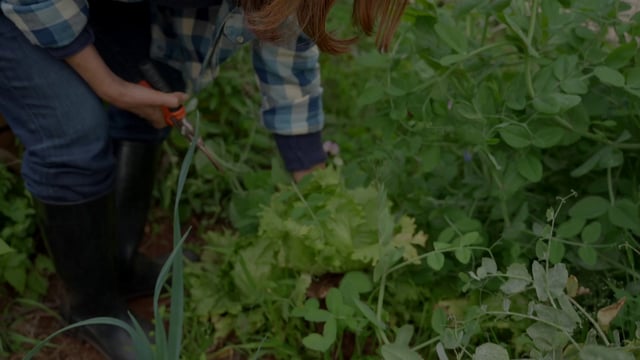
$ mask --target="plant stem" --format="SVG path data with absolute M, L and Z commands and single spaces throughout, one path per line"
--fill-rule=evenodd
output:
M 519 313 L 499 311 L 488 311 L 484 314 L 491 315 L 505 315 L 524 318 L 528 319 L 548 325 L 563 332 L 569 339 L 578 350 L 581 350 L 581 346 L 576 342 L 566 329 L 552 322 L 533 316 L 523 314 Z
M 560 125 L 566 129 L 571 131 L 585 138 L 599 142 L 619 149 L 628 150 L 640 150 L 640 143 L 618 143 L 594 134 L 587 132 L 579 131 L 575 129 L 568 123 L 565 120 L 558 116 L 553 116 L 554 120 Z
M 385 293 L 386 283 L 387 274 L 384 274 L 381 279 L 380 286 L 379 294 L 378 298 L 376 315 L 377 315 L 378 320 L 382 321 L 382 316 L 384 296 Z M 384 332 L 384 331 L 380 330 L 381 336 L 384 343 L 388 345 L 389 341 Z
M 480 45 L 484 45 L 485 42 L 487 37 L 489 24 L 490 16 L 491 15 L 486 15 L 484 21 L 484 25 L 480 43 Z
M 483 250 L 491 254 L 491 250 L 485 247 L 473 246 L 458 246 L 454 247 L 440 250 L 434 250 L 423 254 L 419 256 L 403 262 L 389 269 L 386 274 L 389 274 L 411 264 L 414 264 L 416 260 L 421 260 L 425 258 L 429 255 L 433 253 L 442 253 L 453 252 L 459 249 L 479 250 Z
M 593 317 L 589 315 L 587 311 L 578 303 L 572 298 L 568 297 L 569 300 L 572 304 L 574 306 L 584 314 L 584 315 L 594 327 L 602 339 L 606 346 L 610 346 L 610 343 L 601 328 L 593 318 Z
M 531 48 L 533 47 L 532 42 L 535 31 L 535 29 L 539 4 L 539 0 L 534 0 L 531 10 L 530 20 L 528 32 L 527 37 L 527 51 L 525 61 L 525 75 L 526 79 L 527 89 L 531 98 L 535 98 L 536 94 L 533 86 L 531 70 Z
M 413 347 L 411 350 L 416 351 L 416 352 L 426 347 L 438 342 L 440 339 L 440 337 L 438 336 L 434 338 L 433 338 Z
M 530 56 L 526 54 L 525 65 L 525 75 L 527 87 L 528 92 L 531 98 L 535 98 L 536 95 L 535 92 L 533 85 L 531 71 L 531 63 Z
M 607 167 L 607 177 L 608 191 L 611 205 L 613 206 L 615 203 L 615 196 L 613 188 L 612 173 L 612 169 L 611 167 Z
M 531 44 L 535 30 L 535 26 L 536 24 L 538 11 L 539 3 L 540 0 L 534 0 L 533 3 L 531 10 L 530 20 L 527 38 L 528 45 L 531 46 Z

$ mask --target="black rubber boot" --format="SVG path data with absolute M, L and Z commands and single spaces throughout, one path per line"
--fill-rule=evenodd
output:
M 125 300 L 118 294 L 117 277 L 114 264 L 114 253 L 115 237 L 113 196 L 108 195 L 91 201 L 70 205 L 51 205 L 35 200 L 39 223 L 47 245 L 52 256 L 57 273 L 66 287 L 68 298 L 67 309 L 62 311 L 69 324 L 90 318 L 104 316 L 117 318 L 131 324 Z M 92 344 L 110 359 L 125 360 L 136 358 L 131 338 L 125 330 L 119 327 L 110 325 L 92 325 L 78 328 L 77 334 Z
M 126 298 L 131 299 L 136 297 L 152 295 L 154 291 L 156 280 L 164 262 L 162 259 L 152 259 L 137 250 L 144 235 L 144 230 L 149 211 L 160 147 L 160 144 L 125 141 L 116 141 L 114 145 L 117 161 L 116 185 L 115 189 L 117 214 L 117 230 L 118 248 L 116 256 L 120 290 Z

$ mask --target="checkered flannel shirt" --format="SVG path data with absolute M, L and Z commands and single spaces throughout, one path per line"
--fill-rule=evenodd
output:
M 318 60 L 319 54 L 317 47 L 297 29 L 295 34 L 276 44 L 257 40 L 244 24 L 243 13 L 234 0 L 220 0 L 218 5 L 201 8 L 181 8 L 153 7 L 151 56 L 183 71 L 188 80 L 192 91 L 197 91 L 215 78 L 220 65 L 243 45 L 252 45 L 254 67 L 259 81 L 263 102 L 261 119 L 264 126 L 275 135 L 302 135 L 318 132 L 323 128 L 322 93 Z M 86 0 L 0 0 L 0 5 L 3 12 L 24 34 L 34 44 L 55 52 L 69 47 L 87 37 L 88 7 Z M 136 2 L 136 0 L 119 0 L 125 2 Z M 85 46 L 93 40 L 86 40 Z

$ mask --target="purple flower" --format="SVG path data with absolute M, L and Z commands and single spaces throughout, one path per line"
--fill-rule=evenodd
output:
M 467 162 L 471 162 L 473 159 L 473 153 L 468 150 L 464 150 L 463 155 L 464 161 Z
M 337 156 L 339 154 L 340 150 L 339 146 L 337 143 L 330 141 L 325 141 L 323 144 L 323 148 L 324 152 L 329 154 L 333 156 Z

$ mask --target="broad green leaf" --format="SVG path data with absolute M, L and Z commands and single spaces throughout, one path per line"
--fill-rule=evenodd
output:
M 566 132 L 565 130 L 557 126 L 542 126 L 538 127 L 532 127 L 531 129 L 533 133 L 533 145 L 540 148 L 549 148 L 559 144 L 562 140 Z
M 19 267 L 12 267 L 5 270 L 3 275 L 5 279 L 19 294 L 23 294 L 25 290 L 27 275 L 26 269 L 23 265 Z
M 575 217 L 569 219 L 558 226 L 556 233 L 556 236 L 567 239 L 575 236 L 581 233 L 582 230 L 586 223 L 585 219 L 580 217 L 576 218 Z
M 549 325 L 540 322 L 536 322 L 527 328 L 526 331 L 527 335 L 532 339 L 536 347 L 537 348 L 543 351 L 549 351 L 562 345 L 568 341 L 566 335 Z
M 432 313 L 431 318 L 431 327 L 437 334 L 442 334 L 448 325 L 448 317 L 444 310 L 440 307 L 436 307 Z
M 441 146 L 427 146 L 420 154 L 420 167 L 421 171 L 426 173 L 434 170 L 440 164 L 441 154 Z
M 553 64 L 553 73 L 557 79 L 562 81 L 571 77 L 577 72 L 578 58 L 576 55 L 561 55 Z
M 565 264 L 557 264 L 547 272 L 543 266 L 538 261 L 534 261 L 532 265 L 533 282 L 539 301 L 545 301 L 549 300 L 549 295 L 555 298 L 556 297 L 563 293 L 569 277 Z
M 510 108 L 517 111 L 522 110 L 526 107 L 527 100 L 526 83 L 525 79 L 524 74 L 519 74 L 512 79 L 508 84 L 505 91 L 504 95 L 505 104 Z
M 451 227 L 447 227 L 439 234 L 436 243 L 442 244 L 438 246 L 442 246 L 443 243 L 444 244 L 452 242 L 454 238 L 457 234 L 455 229 Z M 434 246 L 435 248 L 435 243 L 434 242 Z
M 478 231 L 472 231 L 465 233 L 461 238 L 460 236 L 459 241 L 460 245 L 464 246 L 468 246 L 480 243 L 482 239 Z M 466 231 L 466 229 L 464 230 L 460 227 L 457 228 L 461 230 L 461 231 Z
M 640 233 L 640 217 L 638 211 L 638 206 L 628 199 L 619 199 L 608 210 L 609 220 L 615 225 L 622 228 L 631 230 L 637 233 Z
M 538 317 L 543 320 L 554 324 L 563 328 L 570 333 L 575 329 L 578 324 L 571 316 L 560 309 L 555 308 L 551 306 L 539 303 L 533 304 L 533 307 L 535 312 Z
M 568 214 L 572 217 L 586 219 L 593 219 L 598 217 L 608 212 L 609 208 L 609 201 L 602 197 L 590 195 L 580 200 L 571 207 Z
M 334 315 L 339 318 L 343 318 L 351 315 L 353 311 L 353 308 L 345 304 L 343 298 L 342 292 L 337 288 L 331 288 L 328 292 L 326 297 L 326 301 L 327 309 Z
M 562 90 L 568 94 L 583 95 L 588 93 L 588 82 L 586 79 L 578 78 L 571 78 L 573 79 L 568 79 L 561 81 L 560 86 Z
M 536 348 L 542 351 L 551 351 L 554 347 L 554 338 L 557 330 L 549 325 L 540 322 L 536 322 L 528 327 L 526 330 L 527 335 L 531 338 Z
M 507 275 L 509 278 L 506 282 L 502 284 L 500 288 L 505 294 L 510 295 L 516 294 L 521 292 L 525 290 L 527 286 L 531 283 L 531 277 L 525 265 L 518 263 L 514 263 L 509 266 L 507 270 Z
M 558 93 L 543 93 L 535 98 L 533 101 L 533 107 L 538 111 L 545 114 L 557 114 L 568 110 L 577 105 L 581 102 L 581 96 Z
M 386 344 L 381 347 L 381 353 L 384 360 L 424 360 L 421 356 L 407 345 L 403 344 L 392 343 L 390 344 Z
M 498 130 L 503 140 L 510 146 L 517 149 L 526 147 L 531 144 L 531 135 L 525 127 L 521 126 L 514 125 L 510 125 Z
M 453 10 L 453 15 L 458 18 L 462 17 L 469 14 L 473 10 L 480 6 L 485 7 L 487 0 L 482 1 L 472 0 L 461 0 L 455 5 L 457 5 Z
M 370 322 L 380 330 L 386 330 L 387 325 L 379 319 L 373 310 L 365 303 L 357 299 L 356 298 L 355 304 L 361 312 L 367 319 Z
M 474 106 L 480 114 L 487 115 L 492 115 L 496 113 L 496 106 L 494 96 L 492 83 L 484 82 L 483 81 L 476 91 L 472 102 Z
M 571 177 L 579 177 L 584 175 L 588 173 L 592 170 L 595 169 L 599 162 L 602 155 L 602 151 L 598 151 L 582 164 L 571 172 Z
M 446 66 L 450 66 L 457 63 L 466 60 L 469 56 L 466 54 L 462 54 L 459 53 L 455 54 L 449 55 L 442 57 L 439 61 L 441 65 Z
M 482 259 L 481 266 L 476 270 L 476 274 L 479 279 L 483 279 L 487 277 L 489 275 L 495 274 L 497 271 L 497 265 L 495 261 L 491 258 L 483 257 Z
M 322 335 L 315 333 L 309 335 L 303 338 L 303 343 L 307 348 L 318 351 L 322 352 L 326 352 L 332 346 L 336 339 L 337 333 L 337 322 L 335 318 L 331 317 L 325 322 L 323 331 Z
M 603 169 L 612 168 L 620 166 L 624 163 L 624 155 L 620 149 L 614 148 L 611 146 L 606 146 L 600 151 L 600 155 L 598 163 L 598 168 Z
M 634 360 L 635 358 L 633 354 L 622 349 L 607 347 L 599 345 L 589 344 L 582 347 L 579 354 L 581 360 Z
M 443 345 L 445 349 L 453 349 L 458 348 L 462 346 L 462 329 L 447 327 L 441 335 L 440 338 Z
M 315 322 L 325 322 L 332 316 L 328 311 L 319 308 L 319 301 L 315 298 L 311 298 L 306 301 L 303 307 L 299 307 L 292 309 L 291 315 L 295 317 L 303 317 L 306 321 Z
M 360 271 L 351 271 L 346 273 L 340 282 L 339 288 L 342 293 L 345 294 L 351 293 L 355 295 L 358 295 L 363 293 L 367 293 L 373 289 L 373 283 L 371 280 L 371 276 Z
M 537 239 L 535 247 L 535 251 L 536 257 L 540 260 L 544 261 L 548 260 L 549 256 L 548 251 L 549 253 L 549 246 L 546 239 Z
M 549 261 L 554 264 L 561 263 L 564 258 L 565 252 L 566 254 L 566 249 L 565 245 L 561 242 L 554 239 L 549 240 Z
M 580 324 L 582 320 L 580 316 L 576 311 L 570 300 L 570 297 L 566 294 L 563 293 L 558 296 L 557 299 L 560 306 L 564 313 L 568 315 L 575 324 Z
M 558 296 L 563 293 L 569 277 L 568 271 L 565 264 L 562 263 L 554 265 L 551 269 L 550 267 L 547 278 L 549 291 L 550 291 L 552 295 Z
M 509 360 L 509 355 L 506 349 L 499 345 L 492 343 L 484 343 L 476 348 L 472 360 Z
M 356 108 L 360 108 L 366 105 L 374 103 L 382 99 L 385 95 L 385 86 L 383 86 L 376 81 L 371 79 L 363 89 L 363 90 L 357 100 L 355 106 Z
M 455 20 L 446 12 L 443 11 L 438 13 L 438 22 L 435 24 L 434 29 L 436 33 L 446 44 L 459 53 L 466 53 L 467 49 L 467 38 L 465 34 L 455 22 Z
M 626 82 L 627 86 L 635 88 L 640 88 L 640 67 L 636 67 L 629 69 L 626 73 Z
M 609 67 L 603 66 L 599 66 L 595 68 L 594 73 L 597 78 L 604 83 L 616 87 L 621 87 L 625 85 L 625 77 L 618 71 Z
M 585 263 L 589 265 L 593 265 L 597 264 L 598 255 L 597 251 L 593 248 L 588 246 L 583 246 L 578 249 L 578 254 L 581 260 L 585 262 Z
M 601 235 L 602 229 L 601 223 L 597 221 L 592 222 L 583 228 L 581 235 L 582 241 L 586 244 L 592 244 L 598 241 Z
M 631 94 L 637 97 L 640 97 L 640 89 L 638 89 L 635 87 L 625 86 L 625 88 L 624 89 Z
M 438 252 L 432 252 L 427 255 L 426 259 L 427 263 L 433 270 L 437 271 L 441 270 L 444 266 L 445 260 L 445 258 L 443 254 Z
M 635 40 L 628 43 L 621 45 L 615 49 L 609 54 L 605 60 L 605 64 L 609 67 L 614 69 L 618 69 L 623 67 L 629 64 L 632 58 L 636 55 L 637 51 L 637 45 Z
M 543 169 L 542 164 L 540 160 L 537 156 L 528 153 L 518 159 L 516 164 L 518 171 L 523 177 L 532 182 L 537 182 L 542 179 Z
M 4 240 L 0 238 L 0 256 L 10 253 L 16 251 L 10 247 Z
M 534 99 L 532 104 L 535 110 L 544 114 L 557 114 L 561 112 L 561 107 L 554 94 L 542 94 Z
M 454 251 L 454 254 L 456 258 L 460 263 L 464 264 L 468 264 L 470 260 L 472 255 L 472 251 L 470 249 L 466 248 L 459 248 Z
M 557 93 L 558 81 L 553 74 L 553 70 L 552 66 L 545 66 L 535 73 L 533 83 L 535 94 L 548 94 Z
M 409 345 L 409 344 L 414 333 L 414 328 L 411 324 L 408 324 L 404 325 L 396 331 L 396 337 L 394 343 L 396 344 L 405 345 Z

